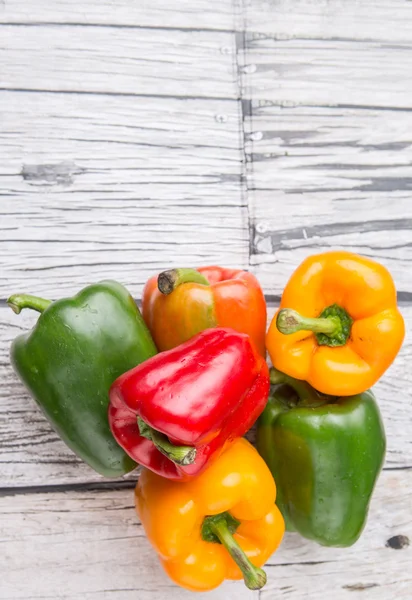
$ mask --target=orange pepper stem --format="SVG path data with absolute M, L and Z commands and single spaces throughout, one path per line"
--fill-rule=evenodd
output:
M 158 450 L 170 460 L 179 465 L 185 466 L 194 463 L 196 456 L 196 448 L 189 446 L 178 446 L 171 443 L 165 434 L 163 434 L 150 426 L 139 417 L 138 418 L 138 424 L 140 435 L 145 438 L 151 440 Z
M 310 331 L 314 333 L 317 339 L 318 345 L 325 345 L 333 347 L 345 345 L 350 335 L 351 326 L 353 321 L 345 309 L 335 304 L 324 309 L 318 318 L 307 318 L 296 311 L 288 308 L 280 310 L 277 316 L 276 324 L 277 328 L 282 334 L 287 335 L 302 331 Z
M 208 286 L 210 285 L 208 280 L 199 272 L 195 269 L 187 268 L 177 268 L 175 269 L 165 271 L 159 274 L 158 279 L 158 288 L 161 293 L 165 295 L 169 294 L 180 285 L 184 283 L 196 283 Z
M 267 580 L 266 573 L 261 569 L 253 565 L 232 535 L 240 524 L 233 516 L 226 512 L 211 516 L 205 517 L 202 527 L 202 537 L 205 541 L 219 543 L 223 545 L 242 572 L 246 586 L 252 590 L 257 590 L 262 588 L 265 584 Z
M 41 298 L 27 294 L 14 294 L 8 298 L 7 303 L 10 308 L 18 315 L 21 311 L 21 310 L 25 308 L 29 308 L 41 313 L 52 303 L 52 301 Z

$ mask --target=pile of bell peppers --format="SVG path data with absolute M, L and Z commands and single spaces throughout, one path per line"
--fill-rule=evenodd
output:
M 285 528 L 326 546 L 350 546 L 358 539 L 366 523 L 369 503 L 385 457 L 385 430 L 372 387 L 395 359 L 404 339 L 404 323 L 396 303 L 396 290 L 389 272 L 375 261 L 347 252 L 328 252 L 307 258 L 291 276 L 266 334 L 266 300 L 256 277 L 245 271 L 215 267 L 171 269 L 151 278 L 144 287 L 142 313 L 126 288 L 114 281 L 104 281 L 86 287 L 75 296 L 53 302 L 26 294 L 12 294 L 7 303 L 17 313 L 26 308 L 41 313 L 33 330 L 15 339 L 11 348 L 11 364 L 59 436 L 89 466 L 105 477 L 120 477 L 140 466 L 141 470 L 135 491 L 135 507 L 148 537 L 169 577 L 180 586 L 196 591 L 212 590 L 226 579 L 242 579 L 250 589 L 260 589 L 267 580 L 262 566 L 281 543 Z M 256 449 L 243 437 L 257 421 Z

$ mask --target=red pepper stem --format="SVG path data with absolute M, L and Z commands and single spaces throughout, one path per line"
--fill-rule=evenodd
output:
M 196 269 L 186 268 L 177 268 L 175 269 L 165 271 L 159 274 L 158 279 L 158 288 L 161 293 L 165 295 L 168 295 L 180 285 L 184 283 L 196 283 L 208 286 L 210 285 L 208 280 L 200 273 Z
M 169 440 L 166 435 L 158 431 L 147 424 L 139 416 L 138 421 L 138 425 L 141 436 L 151 440 L 158 450 L 170 460 L 178 465 L 185 466 L 192 464 L 195 460 L 196 456 L 196 448 L 189 446 L 180 446 L 172 444 Z
M 308 318 L 301 315 L 295 310 L 286 308 L 279 311 L 276 322 L 277 329 L 283 334 L 286 335 L 292 334 L 302 330 L 306 331 L 310 331 L 314 333 L 322 333 L 332 337 L 335 333 L 339 331 L 341 326 L 339 318 L 334 316 L 317 318 Z
M 53 302 L 49 300 L 27 294 L 14 294 L 8 298 L 7 303 L 10 308 L 18 315 L 21 311 L 21 310 L 25 308 L 29 308 L 41 313 Z
M 210 530 L 214 533 L 233 559 L 241 571 L 243 575 L 246 586 L 252 590 L 257 590 L 262 588 L 265 584 L 267 579 L 266 574 L 262 569 L 252 564 L 229 530 L 227 522 L 223 516 L 221 519 L 215 517 L 210 524 Z

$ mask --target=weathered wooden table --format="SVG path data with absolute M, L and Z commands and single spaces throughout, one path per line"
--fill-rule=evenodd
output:
M 1 556 L 0 598 L 5 599 L 159 600 L 197 597 L 172 585 L 162 571 L 133 511 L 133 481 L 106 482 L 77 460 L 56 437 L 11 370 L 7 353 L 11 339 L 34 323 L 34 314 L 13 315 L 4 301 L 11 292 L 23 290 L 52 298 L 71 294 L 87 283 L 112 276 L 127 285 L 137 298 L 148 275 L 169 266 L 213 263 L 250 268 L 257 274 L 274 307 L 290 273 L 305 255 L 331 248 L 345 248 L 378 259 L 393 272 L 409 331 L 412 323 L 412 167 L 412 3 L 406 0 L 64 0 L 1 0 L 0 5 L 0 299 L 0 420 L 0 521 Z M 290 534 L 267 566 L 269 582 L 258 596 L 239 584 L 228 583 L 206 597 L 218 600 L 257 598 L 266 599 L 411 599 L 412 473 L 412 399 L 411 340 L 407 338 L 400 357 L 376 387 L 387 427 L 388 453 L 363 537 L 352 549 L 324 549 Z

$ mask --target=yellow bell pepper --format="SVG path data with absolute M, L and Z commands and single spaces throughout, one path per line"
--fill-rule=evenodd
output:
M 266 339 L 266 345 L 275 368 L 293 378 L 307 381 L 321 393 L 335 396 L 354 395 L 364 392 L 375 384 L 394 360 L 402 344 L 405 333 L 405 325 L 397 306 L 395 285 L 388 270 L 373 260 L 344 251 L 333 251 L 311 256 L 302 262 L 290 278 L 283 292 L 279 310 L 273 318 Z
M 185 482 L 177 482 L 163 478 L 148 469 L 143 470 L 135 491 L 136 508 L 149 540 L 160 556 L 161 562 L 166 572 L 176 584 L 193 591 L 206 591 L 216 588 L 226 579 L 238 580 L 243 577 L 249 589 L 260 589 L 266 582 L 266 574 L 260 568 L 280 544 L 285 528 L 283 518 L 275 503 L 276 486 L 268 467 L 254 448 L 244 439 L 238 439 L 205 471 L 198 478 Z

